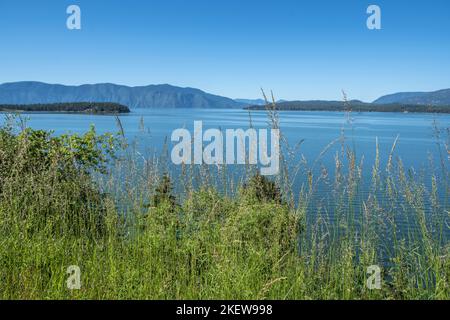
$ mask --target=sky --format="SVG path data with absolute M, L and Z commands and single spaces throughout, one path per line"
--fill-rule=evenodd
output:
M 233 98 L 261 98 L 260 89 L 272 90 L 277 99 L 296 100 L 323 99 L 342 99 L 342 89 L 352 99 L 371 101 L 382 95 L 402 91 L 432 91 L 450 87 L 450 0 L 413 1 L 409 0 L 309 0 L 144 0 L 0 0 L 0 83 L 19 81 L 37 81 L 75 85 L 90 83 L 116 83 L 130 86 L 167 83 L 178 86 L 198 88 L 208 92 Z M 381 30 L 369 30 L 366 25 L 368 5 L 377 4 L 381 9 Z M 78 5 L 81 10 L 81 30 L 69 30 L 65 24 L 69 15 L 65 12 L 69 5 Z

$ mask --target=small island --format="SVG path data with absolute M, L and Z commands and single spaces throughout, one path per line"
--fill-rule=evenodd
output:
M 34 104 L 12 105 L 14 104 L 0 104 L 0 112 L 39 112 L 72 113 L 102 114 L 108 114 L 129 113 L 130 109 L 126 106 L 116 103 L 104 102 L 100 103 L 96 102 L 69 102 L 67 103 Z

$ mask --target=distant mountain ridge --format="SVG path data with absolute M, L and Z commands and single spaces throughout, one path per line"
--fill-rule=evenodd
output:
M 265 100 L 263 99 L 233 99 L 237 102 L 246 105 L 265 105 Z
M 247 106 L 262 105 L 266 105 L 266 101 L 263 99 L 233 99 L 237 102 L 243 104 Z M 276 103 L 287 102 L 286 100 L 277 100 Z M 271 101 L 268 102 L 271 103 Z
M 177 87 L 166 84 L 160 85 L 138 86 L 132 87 L 107 83 L 99 84 L 89 84 L 77 86 L 71 86 L 28 81 L 24 82 L 5 83 L 0 85 L 0 104 L 42 104 L 72 102 L 105 102 L 121 104 L 132 108 L 239 108 L 246 104 L 237 102 L 232 99 L 207 93 L 198 89 Z
M 386 104 L 399 103 L 415 105 L 423 105 L 446 106 L 450 106 L 450 89 L 444 89 L 440 90 L 431 92 L 403 92 L 386 95 L 379 98 L 372 103 L 377 104 Z
M 19 105 L 65 103 L 89 102 L 106 103 L 114 103 L 124 105 L 130 108 L 240 108 L 252 106 L 264 106 L 266 102 L 262 99 L 234 99 L 207 93 L 199 89 L 178 87 L 167 84 L 158 85 L 138 86 L 134 87 L 109 83 L 93 84 L 74 86 L 29 81 L 0 84 L 0 104 L 7 105 Z M 379 98 L 372 103 L 373 105 L 384 106 L 391 105 L 398 109 L 400 104 L 407 105 L 445 107 L 450 106 L 450 88 L 432 92 L 403 92 L 386 95 Z M 287 109 L 308 108 L 319 109 L 328 108 L 332 109 L 343 108 L 343 101 L 324 101 L 320 100 L 310 101 L 290 101 L 280 100 L 276 103 Z M 364 109 L 368 109 L 370 104 L 358 100 L 354 100 L 349 102 Z

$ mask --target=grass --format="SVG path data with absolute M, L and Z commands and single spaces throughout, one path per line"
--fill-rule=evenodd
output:
M 443 152 L 438 166 L 422 174 L 404 169 L 401 160 L 395 158 L 395 143 L 385 168 L 381 168 L 378 151 L 369 186 L 362 183 L 362 166 L 355 154 L 342 140 L 341 152 L 336 153 L 334 173 L 324 200 L 315 196 L 320 183 L 330 178 L 308 167 L 283 168 L 282 172 L 273 182 L 254 174 L 254 168 L 247 167 L 240 180 L 234 181 L 221 166 L 214 175 L 209 167 L 183 167 L 178 175 L 163 175 L 167 168 L 161 158 L 149 158 L 143 167 L 132 150 L 112 160 L 109 171 L 102 165 L 117 146 L 111 136 L 98 136 L 92 131 L 81 137 L 65 137 L 59 140 L 45 133 L 9 125 L 0 129 L 0 299 L 450 299 L 450 246 L 448 240 L 450 210 L 449 203 L 448 141 L 438 140 Z M 67 267 L 78 265 L 81 271 L 81 290 L 67 289 Z M 382 269 L 380 290 L 370 290 L 366 284 L 369 277 L 367 267 L 378 264 Z M 292 179 L 304 174 L 304 182 L 299 190 L 294 191 Z M 269 112 L 271 123 L 277 125 L 277 114 Z M 290 151 L 283 154 L 283 163 L 288 163 Z M 398 224 L 407 220 L 406 229 Z

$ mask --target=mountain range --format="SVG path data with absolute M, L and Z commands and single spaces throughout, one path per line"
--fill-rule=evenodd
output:
M 108 83 L 98 84 L 88 84 L 77 86 L 71 86 L 29 81 L 6 83 L 0 85 L 0 104 L 40 104 L 88 102 L 105 102 L 122 104 L 131 108 L 239 108 L 251 106 L 260 106 L 265 104 L 264 99 L 233 99 L 208 93 L 198 89 L 178 87 L 166 84 L 158 85 L 139 86 L 133 87 Z M 431 92 L 408 92 L 396 93 L 380 97 L 371 103 L 374 105 L 386 105 L 393 104 L 443 106 L 450 106 L 450 89 Z M 336 105 L 336 101 L 302 101 L 300 105 L 313 105 L 317 104 L 321 106 Z M 276 102 L 283 104 L 289 101 L 280 100 Z M 363 102 L 354 100 L 359 104 Z
M 236 102 L 241 103 L 245 105 L 265 105 L 266 103 L 264 99 L 235 99 Z
M 235 99 L 236 102 L 243 104 L 247 106 L 261 106 L 266 105 L 266 101 L 263 99 Z M 286 100 L 277 100 L 276 103 L 279 103 L 286 102 Z
M 57 84 L 49 84 L 38 82 L 15 82 L 0 85 L 0 104 L 41 104 L 75 102 L 107 102 L 118 103 L 133 108 L 154 108 L 159 107 L 170 108 L 239 108 L 246 105 L 232 99 L 207 93 L 198 89 L 177 87 L 166 84 L 132 87 L 107 83 L 101 84 L 89 84 L 77 86 L 69 86 Z
M 450 106 L 450 89 L 445 89 L 437 91 L 429 92 L 404 92 L 387 95 L 379 98 L 372 103 L 376 104 L 389 104 L 396 103 L 416 105 L 423 105 L 446 106 Z

